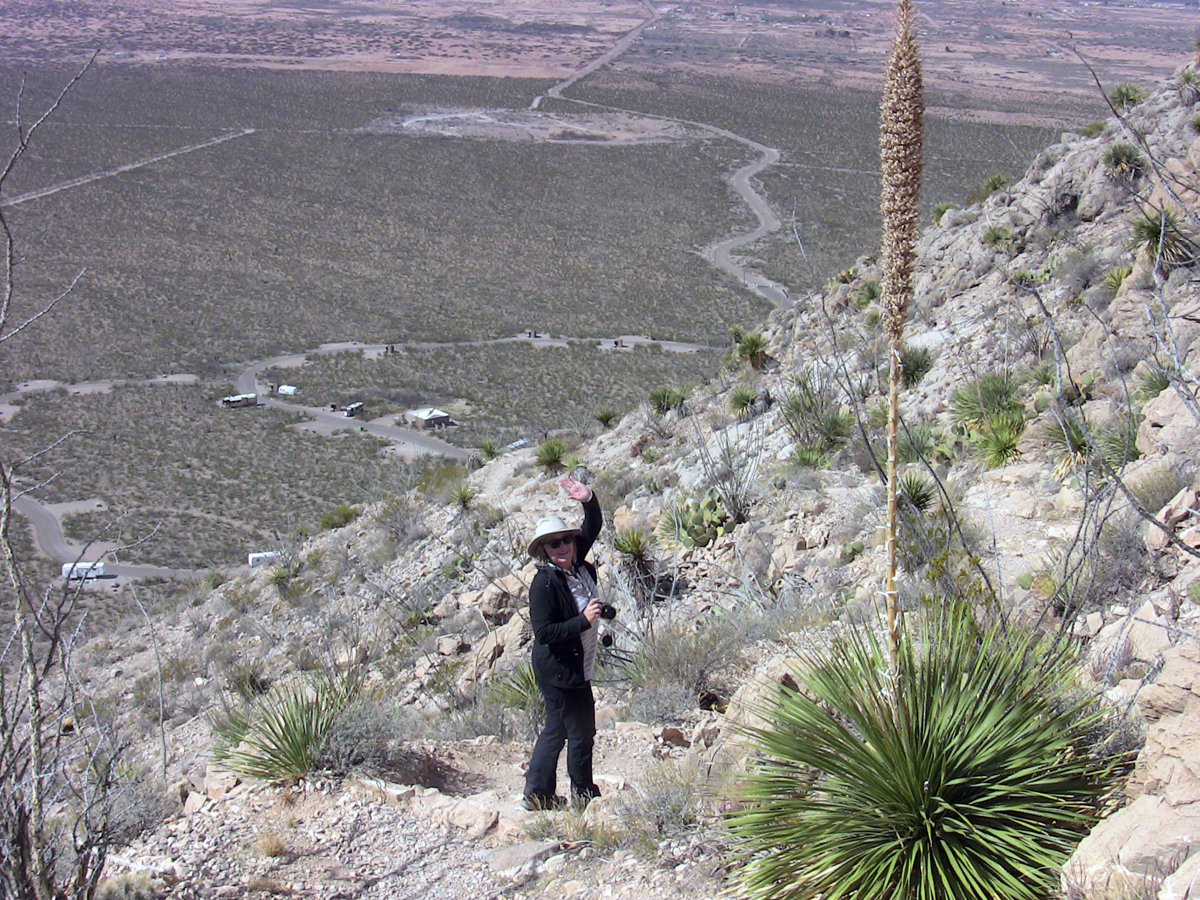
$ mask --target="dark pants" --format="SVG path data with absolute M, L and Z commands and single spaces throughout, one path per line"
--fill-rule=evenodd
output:
M 547 801 L 555 795 L 558 759 L 565 742 L 567 746 L 567 768 L 573 795 L 591 798 L 599 795 L 599 790 L 593 780 L 593 748 L 596 729 L 594 700 L 590 684 L 580 688 L 560 688 L 539 683 L 539 687 L 545 699 L 546 721 L 535 745 L 526 778 L 525 795 Z

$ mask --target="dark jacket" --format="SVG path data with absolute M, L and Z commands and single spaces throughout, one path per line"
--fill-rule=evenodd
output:
M 535 641 L 532 652 L 532 663 L 536 679 L 542 683 L 561 688 L 585 687 L 583 651 L 580 635 L 591 626 L 579 610 L 564 573 L 552 565 L 546 565 L 538 569 L 530 589 L 530 618 Z M 576 537 L 575 561 L 577 565 L 587 570 L 595 581 L 596 567 L 584 559 L 602 528 L 603 520 L 599 502 L 593 490 L 592 497 L 583 504 L 584 519 L 581 534 Z

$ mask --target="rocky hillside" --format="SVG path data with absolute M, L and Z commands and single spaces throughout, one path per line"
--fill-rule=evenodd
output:
M 252 889 L 315 897 L 710 896 L 721 890 L 727 856 L 721 832 L 708 818 L 720 794 L 700 791 L 709 762 L 724 751 L 725 715 L 737 690 L 771 659 L 821 645 L 847 623 L 876 620 L 884 565 L 881 413 L 887 378 L 876 260 L 869 257 L 732 344 L 728 365 L 702 386 L 665 385 L 617 423 L 505 453 L 462 475 L 433 465 L 342 527 L 287 548 L 276 566 L 198 585 L 158 627 L 94 640 L 79 653 L 87 684 L 132 731 L 161 716 L 166 734 L 141 748 L 145 784 L 161 784 L 164 757 L 172 802 L 165 822 L 117 854 L 109 870 L 126 889 L 167 890 L 176 897 L 240 896 Z M 1022 180 L 983 187 L 984 200 L 946 211 L 920 238 L 917 294 L 906 333 L 903 462 L 902 600 L 909 608 L 948 594 L 1077 636 L 1100 687 L 1126 706 L 1163 672 L 1170 672 L 1179 720 L 1195 731 L 1195 704 L 1185 699 L 1200 653 L 1185 643 L 1200 633 L 1200 529 L 1197 525 L 1200 320 L 1196 250 L 1200 149 L 1194 69 L 1182 68 L 1173 81 L 1096 128 L 1044 149 Z M 607 527 L 596 552 L 605 594 L 619 609 L 599 688 L 598 776 L 605 795 L 584 813 L 529 814 L 520 810 L 521 772 L 533 726 L 525 593 L 534 571 L 521 548 L 541 515 L 579 516 L 556 483 L 563 468 L 583 465 L 606 511 Z M 240 779 L 213 763 L 212 748 L 235 711 L 302 677 L 335 672 L 357 697 L 319 762 L 325 773 L 285 789 Z M 1162 736 L 1164 687 L 1154 695 L 1150 746 L 1169 749 L 1139 767 L 1133 802 L 1180 809 L 1169 843 L 1125 852 L 1118 837 L 1077 866 L 1071 884 L 1093 897 L 1115 878 L 1154 889 L 1200 842 L 1175 780 L 1192 778 L 1181 739 Z M 166 683 L 161 699 L 153 673 L 159 658 Z

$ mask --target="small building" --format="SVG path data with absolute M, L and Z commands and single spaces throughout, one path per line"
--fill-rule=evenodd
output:
M 428 430 L 430 429 L 447 427 L 452 424 L 450 415 L 446 412 L 437 408 L 422 408 L 420 409 L 411 409 L 405 412 L 404 417 L 405 423 L 411 426 Z

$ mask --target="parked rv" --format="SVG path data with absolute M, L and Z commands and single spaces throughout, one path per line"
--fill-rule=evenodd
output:
M 345 407 L 344 411 L 345 417 L 356 417 L 363 409 L 364 405 L 362 401 L 358 402 L 352 403 Z
M 230 395 L 222 398 L 221 402 L 223 407 L 230 408 L 257 406 L 257 394 L 253 393 Z
M 102 577 L 105 573 L 105 562 L 78 562 L 62 564 L 62 578 L 69 580 L 90 580 Z
M 269 551 L 252 552 L 248 554 L 248 565 L 251 567 L 259 567 L 267 564 L 279 558 L 281 554 L 279 550 Z

